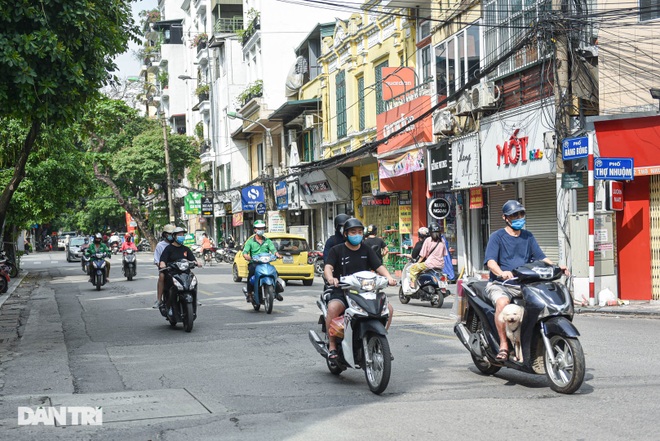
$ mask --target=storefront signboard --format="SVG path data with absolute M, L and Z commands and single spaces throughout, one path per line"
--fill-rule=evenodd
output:
M 279 211 L 268 211 L 268 231 L 274 233 L 286 233 L 286 222 L 285 217 L 281 215 Z
M 391 201 L 390 196 L 384 195 L 386 196 L 362 196 L 362 206 L 380 206 L 387 205 L 387 206 L 391 205 Z
M 287 198 L 288 196 L 288 210 L 298 210 L 302 208 L 300 197 L 300 191 L 299 182 L 296 178 L 292 180 L 288 181 Z
M 246 186 L 241 191 L 241 200 L 242 206 L 244 211 L 253 211 L 258 203 L 265 202 L 264 190 L 262 186 Z
M 288 207 L 288 189 L 286 181 L 278 181 L 275 185 L 276 206 L 278 210 L 286 210 Z
M 193 192 L 189 192 L 184 198 L 184 209 L 186 214 L 199 214 L 201 211 L 201 200 L 202 196 L 201 193 Z
M 234 190 L 230 192 L 228 196 L 231 203 L 231 212 L 234 214 L 240 212 L 243 210 L 241 200 L 241 192 L 237 190 Z
M 614 211 L 622 211 L 624 208 L 624 202 L 623 183 L 616 181 L 609 181 L 607 186 L 607 190 L 606 209 Z
M 601 157 L 594 160 L 594 179 L 607 180 L 634 180 L 634 163 L 633 158 L 605 158 Z
M 479 139 L 477 133 L 454 140 L 451 145 L 452 173 L 452 189 L 457 190 L 472 188 L 480 186 L 479 153 Z
M 370 172 L 369 180 L 371 193 L 374 195 L 378 194 L 380 190 L 379 181 L 379 173 L 377 172 Z
M 232 226 L 235 227 L 243 225 L 243 213 L 241 212 L 237 212 L 232 215 Z
M 469 209 L 478 209 L 483 208 L 484 204 L 483 197 L 483 188 L 481 187 L 469 188 Z
M 387 143 L 383 143 L 378 146 L 378 155 L 407 147 L 433 142 L 432 125 L 432 116 L 430 114 L 419 120 L 416 120 L 431 108 L 431 96 L 421 96 L 387 111 L 377 115 L 377 140 L 388 138 Z
M 380 179 L 385 179 L 405 175 L 417 171 L 422 171 L 425 169 L 424 164 L 424 149 L 414 149 L 392 159 L 382 159 L 378 161 L 379 165 L 379 169 L 378 173 Z
M 429 190 L 433 191 L 442 190 L 449 190 L 451 187 L 451 165 L 452 165 L 449 145 L 446 143 L 442 143 L 428 148 L 428 174 L 427 178 Z
M 566 189 L 572 189 L 583 188 L 584 185 L 581 173 L 563 173 L 562 176 L 561 188 Z
M 411 191 L 402 191 L 398 192 L 398 204 L 401 205 L 411 205 L 412 203 L 412 198 Z
M 326 202 L 333 202 L 337 200 L 337 198 L 329 181 L 325 173 L 319 170 L 301 176 L 300 183 L 303 195 L 309 204 L 316 204 Z
M 411 234 L 412 226 L 412 207 L 409 205 L 399 205 L 399 234 Z
M 449 203 L 446 199 L 442 198 L 439 198 L 430 200 L 429 205 L 429 213 L 433 218 L 438 219 L 442 219 L 446 218 L 449 214 L 451 208 Z
M 546 101 L 541 104 L 535 103 L 505 112 L 495 117 L 489 118 L 482 123 L 479 135 L 481 142 L 481 168 L 482 182 L 487 183 L 546 175 L 554 173 L 556 168 L 556 158 L 552 149 L 546 150 L 544 143 L 544 133 L 554 131 L 551 122 L 555 120 L 547 115 L 554 115 L 554 106 L 550 101 Z
M 415 72 L 412 68 L 398 66 L 400 67 L 386 67 L 382 68 L 382 98 L 386 101 L 403 94 L 409 91 L 415 87 Z
M 201 215 L 204 217 L 213 217 L 214 213 L 214 206 L 213 199 L 210 197 L 202 197 L 201 200 Z

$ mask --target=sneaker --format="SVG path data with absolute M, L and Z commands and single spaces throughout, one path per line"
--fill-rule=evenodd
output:
M 151 307 L 154 309 L 158 309 L 160 307 L 161 303 L 160 301 L 156 300 L 153 306 Z
M 169 317 L 173 316 L 173 308 L 172 310 L 171 306 L 167 312 L 168 316 L 171 316 Z
M 276 292 L 275 297 L 278 301 L 283 301 L 283 296 L 282 298 L 281 294 L 277 293 Z

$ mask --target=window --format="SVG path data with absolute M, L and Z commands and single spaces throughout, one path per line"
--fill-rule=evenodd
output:
M 227 163 L 226 165 L 225 163 L 225 170 L 226 184 L 225 189 L 227 189 L 231 188 L 231 163 Z
M 303 162 L 311 162 L 314 160 L 313 149 L 314 145 L 313 144 L 313 132 L 309 131 L 303 133 Z
M 431 46 L 429 45 L 421 49 L 421 72 L 422 82 L 426 83 L 428 81 L 432 78 L 431 63 Z
M 448 92 L 447 87 L 447 43 L 442 43 L 435 48 L 436 74 L 436 87 L 438 95 L 446 97 Z
M 342 138 L 346 136 L 347 132 L 346 107 L 346 92 L 345 71 L 342 70 L 337 73 L 336 78 L 336 94 L 337 116 L 337 138 Z
M 437 94 L 440 96 L 447 96 L 451 95 L 464 86 L 469 81 L 475 78 L 480 69 L 480 64 L 481 52 L 479 34 L 479 24 L 474 24 L 435 47 L 435 66 Z
M 265 167 L 264 158 L 264 150 L 263 145 L 264 144 L 260 143 L 257 146 L 257 173 L 260 177 Z
M 387 60 L 382 63 L 376 66 L 375 66 L 376 100 L 376 113 L 379 114 L 386 110 L 385 103 L 383 99 L 383 81 L 382 69 L 389 66 L 388 62 Z
M 645 21 L 660 18 L 660 0 L 640 0 L 640 21 Z
M 360 131 L 364 130 L 366 125 L 365 118 L 365 103 L 364 96 L 365 98 L 364 81 L 364 77 L 360 77 L 357 81 L 358 99 L 358 109 L 359 129 Z

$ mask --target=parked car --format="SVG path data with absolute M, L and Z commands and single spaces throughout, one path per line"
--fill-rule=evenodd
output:
M 69 238 L 68 243 L 65 248 L 67 262 L 79 261 L 82 255 L 81 246 L 87 242 L 89 238 L 82 236 L 77 236 Z
M 265 236 L 272 240 L 278 252 L 282 255 L 282 259 L 279 259 L 273 262 L 280 278 L 286 281 L 291 280 L 301 280 L 305 286 L 312 286 L 314 279 L 314 265 L 308 263 L 308 257 L 309 247 L 305 238 L 302 236 L 283 233 L 266 233 Z M 241 282 L 248 274 L 247 262 L 244 258 L 241 249 L 234 258 L 232 272 L 234 282 Z
M 70 231 L 68 232 L 63 232 L 59 234 L 58 235 L 57 246 L 58 250 L 65 250 L 69 239 L 78 235 L 75 231 Z

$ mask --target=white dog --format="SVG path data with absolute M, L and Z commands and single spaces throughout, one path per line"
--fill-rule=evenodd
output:
M 524 309 L 520 306 L 513 304 L 508 304 L 502 311 L 499 318 L 500 322 L 505 323 L 506 327 L 506 337 L 510 340 L 514 347 L 515 359 L 519 362 L 523 363 L 523 358 L 521 344 L 521 329 L 520 329 L 524 313 Z

